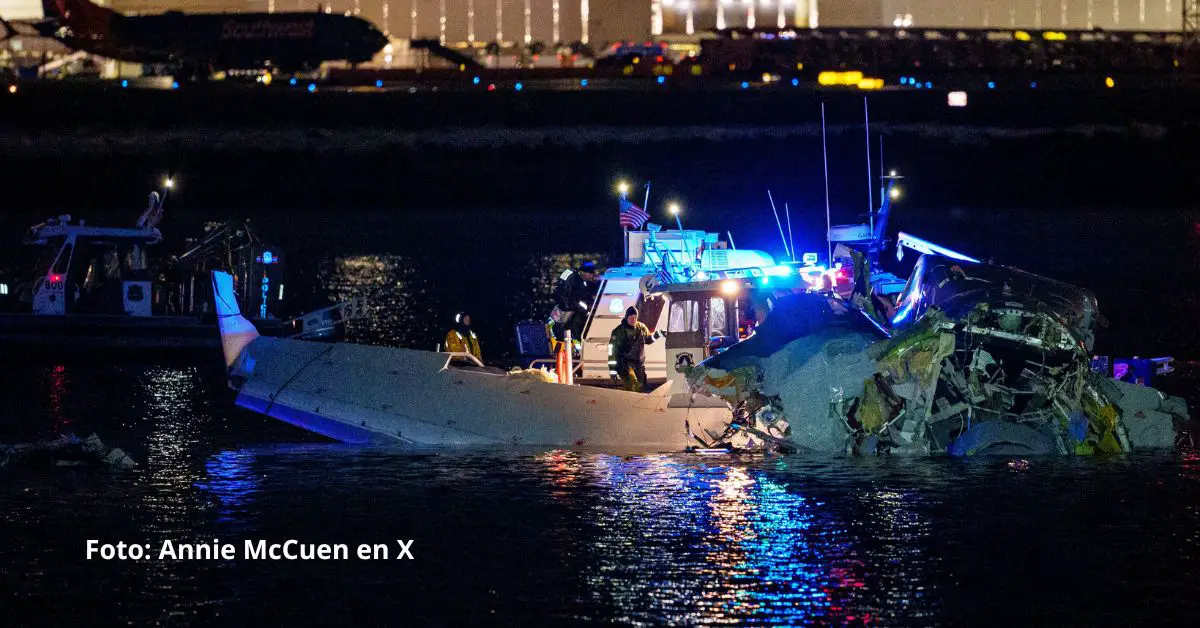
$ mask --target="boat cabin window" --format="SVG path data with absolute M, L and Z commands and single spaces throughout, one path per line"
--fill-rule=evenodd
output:
M 668 327 L 668 332 L 696 332 L 699 328 L 699 303 L 689 300 L 678 300 L 671 303 Z
M 719 297 L 711 297 L 709 311 L 709 327 L 710 335 L 715 336 L 724 336 L 728 334 L 728 319 L 726 311 L 726 303 L 724 299 Z
M 647 297 L 638 305 L 639 313 L 639 321 L 645 324 L 653 331 L 657 326 L 665 300 L 660 296 L 655 295 Z
M 68 244 L 61 249 L 61 253 L 55 261 L 52 271 L 54 273 L 64 275 L 67 273 L 72 256 L 73 246 Z

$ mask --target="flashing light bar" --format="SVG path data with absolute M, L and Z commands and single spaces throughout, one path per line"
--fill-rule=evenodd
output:
M 900 232 L 896 240 L 897 255 L 898 259 L 902 257 L 902 251 L 905 246 L 924 254 L 933 254 L 974 263 L 980 263 L 980 260 L 938 245 L 932 243 L 912 235 Z

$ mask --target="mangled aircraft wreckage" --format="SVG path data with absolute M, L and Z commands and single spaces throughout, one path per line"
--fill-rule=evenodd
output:
M 704 446 L 756 447 L 829 452 L 974 455 L 981 454 L 1093 454 L 1173 447 L 1188 415 L 1184 401 L 1150 388 L 1121 382 L 1090 370 L 1090 353 L 1097 316 L 1095 297 L 1088 291 L 1012 268 L 926 253 L 919 259 L 902 294 L 888 310 L 877 306 L 868 287 L 853 298 L 856 307 L 827 294 L 803 293 L 781 298 L 755 336 L 685 371 L 690 391 L 722 398 L 734 409 L 735 419 L 726 430 L 699 438 Z

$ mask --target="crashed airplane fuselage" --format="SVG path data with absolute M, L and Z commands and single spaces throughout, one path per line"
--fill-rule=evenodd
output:
M 1085 454 L 1171 447 L 1187 414 L 1183 400 L 1091 372 L 1089 356 L 1097 314 L 1095 297 L 1085 290 L 1008 267 L 970 263 L 927 254 L 919 260 L 888 321 L 846 307 L 843 301 L 821 294 L 796 294 L 780 301 L 754 337 L 688 370 L 687 379 L 692 392 L 722 397 L 735 409 L 735 424 L 720 433 L 708 432 L 709 445 L 756 446 L 870 454 L 889 452 L 917 454 Z
M 213 273 L 214 293 L 230 386 L 236 390 L 236 405 L 347 443 L 381 442 L 420 445 L 521 445 L 586 448 L 617 452 L 680 451 L 689 445 L 688 430 L 709 430 L 729 424 L 730 414 L 726 407 L 671 407 L 669 383 L 649 394 L 594 387 L 548 383 L 483 367 L 472 356 L 345 343 L 326 343 L 260 336 L 250 322 L 240 315 L 230 274 Z

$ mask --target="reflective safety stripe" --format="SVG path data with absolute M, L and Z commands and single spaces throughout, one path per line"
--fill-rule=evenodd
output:
M 566 270 L 560 275 L 559 279 L 561 280 L 565 280 L 570 277 L 570 276 L 574 271 L 570 269 L 567 270 Z

